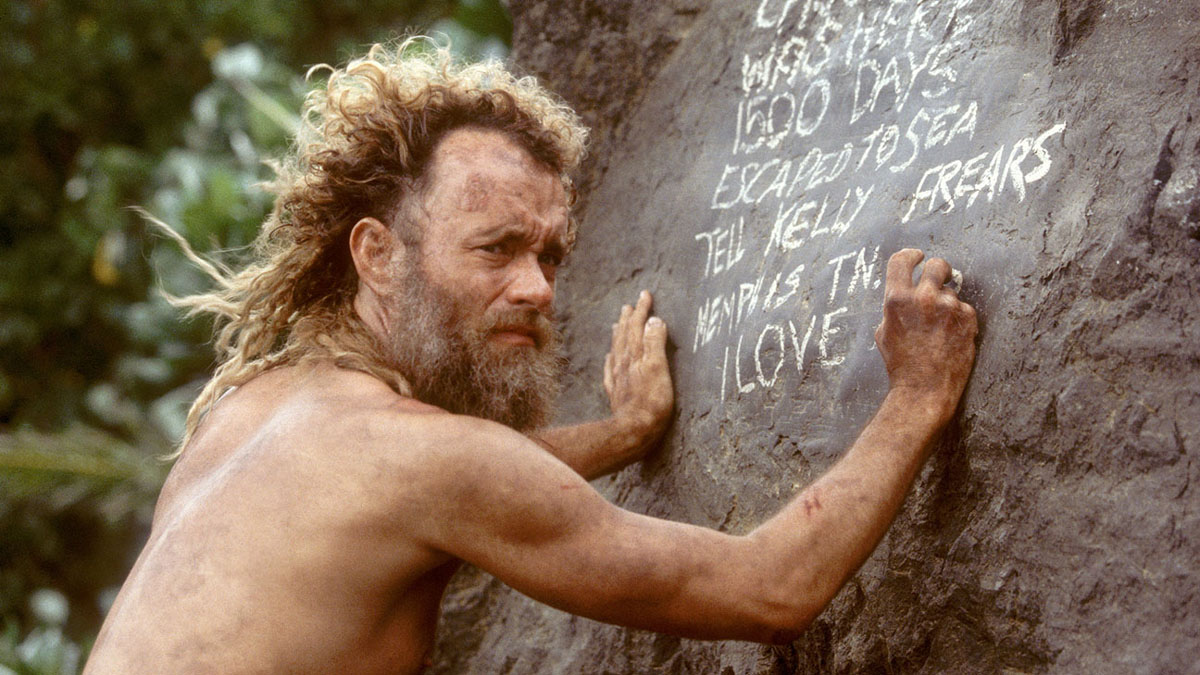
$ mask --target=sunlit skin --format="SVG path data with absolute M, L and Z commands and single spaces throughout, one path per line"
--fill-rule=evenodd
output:
M 928 261 L 918 284 L 911 279 L 922 254 L 909 248 L 889 260 L 883 323 L 875 335 L 893 385 L 879 411 L 843 459 L 751 534 L 736 536 L 632 513 L 608 503 L 585 481 L 633 462 L 659 439 L 670 419 L 673 399 L 665 352 L 666 325 L 650 316 L 652 299 L 646 292 L 619 314 L 603 376 L 613 416 L 592 423 L 523 435 L 499 424 L 446 412 L 395 393 L 371 376 L 324 366 L 271 370 L 226 396 L 205 420 L 167 480 L 158 504 L 153 530 L 99 637 L 86 672 L 355 673 L 417 673 L 429 655 L 443 587 L 460 561 L 469 561 L 538 601 L 593 619 L 692 637 L 785 642 L 797 638 L 866 557 L 886 530 L 938 433 L 953 414 L 974 360 L 975 313 L 943 286 L 951 267 L 939 258 Z M 361 280 L 355 307 L 371 329 L 385 335 L 401 267 L 418 259 L 428 280 L 480 315 L 516 307 L 551 308 L 556 270 L 565 251 L 566 203 L 558 178 L 502 134 L 461 128 L 448 134 L 435 151 L 422 255 L 414 256 L 385 223 L 365 217 L 356 224 L 349 244 Z M 515 328 L 490 336 L 497 349 L 531 349 L 532 337 Z

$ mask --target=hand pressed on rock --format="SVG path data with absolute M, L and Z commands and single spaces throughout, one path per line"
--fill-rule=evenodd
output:
M 923 396 L 940 407 L 947 418 L 951 415 L 965 386 L 974 362 L 977 327 L 976 312 L 971 306 L 959 300 L 956 291 L 943 285 L 951 276 L 952 268 L 944 259 L 934 258 L 926 262 L 919 282 L 914 285 L 912 278 L 915 267 L 925 256 L 920 250 L 904 249 L 891 256 L 888 263 L 882 322 L 876 331 L 875 338 L 888 372 L 891 388 Z
M 665 431 L 670 421 L 674 402 L 673 389 L 666 356 L 667 326 L 659 317 L 649 317 L 653 300 L 649 291 L 642 291 L 635 307 L 627 305 L 622 308 L 619 320 L 613 326 L 611 350 L 606 356 L 604 370 L 604 384 L 614 419 L 640 437 L 640 445 L 647 447 L 654 443 Z

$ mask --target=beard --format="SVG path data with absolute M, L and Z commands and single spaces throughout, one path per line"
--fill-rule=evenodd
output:
M 452 412 L 496 421 L 522 432 L 546 425 L 560 389 L 560 378 L 565 366 L 560 335 L 551 318 L 530 307 L 488 313 L 474 318 L 450 293 L 430 283 L 419 270 L 411 270 L 401 282 L 402 286 L 390 300 L 394 311 L 385 338 L 385 352 L 391 366 L 406 376 L 416 399 Z M 514 329 L 530 334 L 533 346 L 500 344 L 493 339 L 496 334 Z

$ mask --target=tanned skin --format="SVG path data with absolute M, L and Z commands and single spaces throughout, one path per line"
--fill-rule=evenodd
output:
M 652 317 L 649 293 L 622 310 L 604 370 L 613 416 L 598 422 L 525 436 L 497 423 L 453 414 L 396 394 L 375 378 L 325 365 L 270 370 L 225 397 L 206 418 L 163 486 L 150 538 L 99 635 L 87 673 L 418 673 L 431 648 L 442 591 L 460 561 L 469 561 L 536 600 L 593 619 L 692 637 L 784 642 L 797 638 L 871 552 L 893 519 L 937 435 L 953 414 L 973 364 L 975 312 L 943 286 L 951 267 L 941 259 L 929 259 L 917 284 L 911 280 L 923 253 L 908 248 L 888 262 L 883 321 L 875 336 L 892 385 L 877 414 L 841 461 L 758 528 L 743 537 L 631 513 L 606 502 L 586 481 L 635 460 L 658 440 L 670 418 L 673 399 L 665 354 L 666 326 Z M 436 149 L 420 263 L 427 278 L 482 313 L 525 304 L 549 311 L 566 232 L 566 201 L 556 176 L 501 133 L 465 128 L 449 133 Z M 361 281 L 355 306 L 369 327 L 386 337 L 399 266 L 418 260 L 383 223 L 366 217 L 355 226 L 350 246 Z M 500 348 L 531 349 L 531 337 L 518 331 L 491 336 Z

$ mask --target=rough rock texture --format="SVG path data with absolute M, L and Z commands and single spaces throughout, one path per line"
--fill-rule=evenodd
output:
M 599 378 L 609 325 L 620 305 L 650 287 L 672 332 L 679 415 L 662 451 L 596 486 L 624 508 L 732 532 L 747 532 L 838 458 L 882 399 L 887 379 L 870 342 L 881 298 L 882 261 L 906 244 L 946 257 L 965 275 L 962 293 L 982 314 L 979 360 L 960 413 L 881 546 L 803 638 L 787 647 L 686 640 L 604 625 L 538 605 L 474 569 L 461 572 L 446 599 L 435 673 L 1200 673 L 1200 120 L 1200 2 L 1116 0 L 765 0 L 742 3 L 687 1 L 514 0 L 516 59 L 572 102 L 597 129 L 592 157 L 579 180 L 586 190 L 579 246 L 559 292 L 574 364 L 563 420 L 598 416 L 606 409 Z

